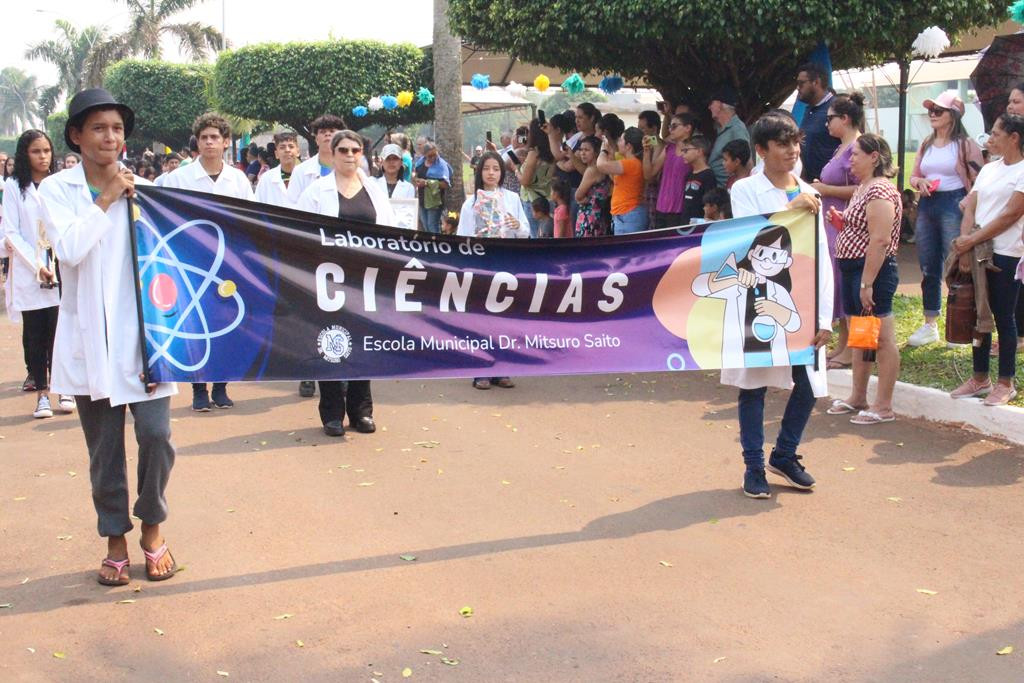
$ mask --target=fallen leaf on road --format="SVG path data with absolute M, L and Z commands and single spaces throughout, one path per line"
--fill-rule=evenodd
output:
M 225 512 L 230 513 L 234 513 L 235 511 L 235 509 L 233 508 L 229 508 L 225 510 L 227 511 Z
M 407 554 L 408 555 L 402 555 L 401 554 L 400 559 L 407 562 L 411 562 L 416 560 L 417 559 L 415 555 L 411 555 Z
M 14 501 L 19 502 L 19 501 L 23 501 L 27 499 L 28 498 L 24 496 L 14 497 Z
M 441 655 L 442 653 L 441 651 L 430 649 L 421 649 L 419 652 L 423 654 L 432 655 Z
M 12 603 L 2 603 L 4 604 L 0 604 L 0 609 L 8 609 L 12 608 Z
M 721 657 L 715 658 L 713 661 L 713 663 L 718 663 L 727 659 L 727 657 L 723 656 Z
M 671 562 L 665 561 L 659 561 L 659 565 L 666 567 L 672 567 L 674 566 Z
M 362 482 L 357 485 L 360 487 L 368 487 L 373 486 L 375 482 Z
M 469 606 L 463 606 L 459 611 L 460 615 L 466 618 L 473 616 L 474 612 L 473 608 Z
M 406 667 L 402 672 L 402 676 L 403 678 L 407 678 L 411 677 L 413 672 L 411 668 Z
M 1012 646 L 1007 646 L 995 652 L 998 655 L 1008 655 L 1013 653 L 1014 649 Z
M 21 585 L 27 584 L 29 580 L 28 576 L 21 581 Z
M 73 537 L 70 535 L 59 535 L 58 537 L 57 535 L 57 540 L 62 541 L 66 541 L 71 539 Z
M 304 644 L 302 640 L 296 640 L 295 642 L 296 646 L 300 648 L 304 648 Z
M 445 664 L 451 666 L 456 666 L 459 664 L 459 660 L 446 657 L 441 657 L 440 661 Z
M 66 658 L 66 654 L 62 652 L 53 652 L 53 657 L 59 659 L 64 659 Z
M 919 593 L 930 596 L 937 595 L 937 591 L 935 591 L 923 588 L 919 588 L 915 590 Z
M 230 676 L 229 672 L 220 670 L 216 672 L 218 676 L 224 677 L 228 677 Z
M 902 498 L 893 496 L 895 497 L 887 497 L 887 501 L 891 502 L 896 503 L 902 502 Z
M 25 649 L 30 653 L 35 654 L 36 650 L 34 649 L 36 648 L 28 647 Z
M 142 588 L 141 585 L 138 585 L 134 587 L 133 592 L 136 593 L 140 593 L 142 592 Z
M 718 518 L 712 518 L 708 520 L 709 525 L 710 524 L 716 524 L 720 521 L 719 520 Z
M 506 480 L 501 480 L 501 484 L 506 485 L 510 485 L 511 483 L 510 481 Z
M 69 471 L 67 472 L 70 478 L 71 476 L 72 478 L 77 476 L 77 473 L 73 471 Z
M 274 617 L 275 620 L 286 620 L 292 618 L 294 615 L 290 613 L 285 613 Z
M 115 604 L 132 604 L 136 602 L 136 600 L 134 599 L 122 599 L 124 600 L 120 600 Z
M 845 472 L 850 472 L 855 471 L 856 468 L 851 466 L 852 467 L 844 467 L 841 469 Z
M 159 628 L 154 628 L 154 633 L 159 636 L 163 636 L 164 635 L 164 631 Z

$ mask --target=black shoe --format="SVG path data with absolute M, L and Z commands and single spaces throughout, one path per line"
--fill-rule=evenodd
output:
M 372 433 L 376 431 L 375 423 L 372 417 L 361 417 L 354 421 L 350 419 L 350 427 L 361 433 Z
M 193 390 L 193 395 L 192 410 L 196 412 L 208 412 L 211 410 L 211 406 L 209 394 L 205 388 L 201 390 Z
M 757 468 L 759 469 L 747 469 L 744 476 L 743 492 L 747 497 L 764 499 L 771 497 L 771 491 L 766 479 L 765 469 Z
M 313 397 L 315 395 L 316 385 L 314 381 L 300 381 L 299 388 L 299 393 L 300 397 L 307 398 Z
M 341 420 L 333 420 L 323 425 L 323 430 L 326 435 L 336 437 L 344 436 L 345 430 Z
M 775 474 L 784 478 L 792 486 L 804 490 L 811 490 L 815 484 L 815 480 L 800 463 L 801 455 L 779 455 L 773 450 L 770 457 L 767 469 Z
M 37 390 L 36 384 L 31 374 L 29 374 L 23 383 L 22 387 L 22 391 L 28 392 L 32 392 Z
M 234 405 L 233 401 L 229 398 L 226 392 L 226 384 L 214 384 L 211 396 L 212 402 L 217 408 L 226 409 L 233 407 Z

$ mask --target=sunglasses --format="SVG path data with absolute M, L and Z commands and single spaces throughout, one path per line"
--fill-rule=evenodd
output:
M 928 109 L 928 115 L 937 117 L 941 116 L 951 110 L 939 107 L 938 107 L 932 107 Z
M 669 130 L 673 130 L 684 125 L 678 122 L 674 122 L 669 125 Z
M 843 115 L 837 114 L 827 114 L 826 117 L 826 124 L 830 123 L 832 119 L 838 118 L 842 118 Z
M 336 154 L 351 155 L 355 156 L 362 152 L 362 148 L 352 147 L 344 147 L 338 146 L 334 151 Z
M 680 149 L 681 153 L 686 153 L 690 151 L 692 151 L 697 148 L 690 146 L 685 146 Z

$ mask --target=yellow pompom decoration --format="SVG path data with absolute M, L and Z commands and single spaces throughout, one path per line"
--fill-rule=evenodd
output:
M 397 96 L 398 106 L 403 108 L 409 106 L 412 102 L 415 94 L 411 91 L 400 91 Z
M 536 77 L 534 81 L 534 86 L 538 91 L 542 92 L 546 91 L 549 87 L 551 82 L 549 76 L 542 74 Z

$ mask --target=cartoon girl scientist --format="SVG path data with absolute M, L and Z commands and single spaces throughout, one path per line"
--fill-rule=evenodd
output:
M 693 281 L 691 288 L 696 296 L 723 299 L 726 303 L 723 327 L 722 368 L 762 367 L 791 364 L 785 335 L 799 330 L 801 322 L 790 293 L 792 285 L 789 269 L 793 263 L 791 238 L 785 226 L 768 225 L 758 232 L 744 258 L 738 262 L 732 252 L 717 272 L 701 273 Z

